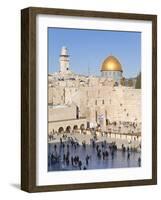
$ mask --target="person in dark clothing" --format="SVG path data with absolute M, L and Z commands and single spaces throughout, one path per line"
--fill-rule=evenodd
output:
M 127 158 L 129 161 L 130 157 L 130 153 L 128 152 Z
M 55 152 L 57 148 L 57 147 L 56 143 L 54 146 Z
M 111 153 L 112 159 L 114 159 L 114 153 L 113 149 Z
M 81 171 L 82 162 L 80 160 L 79 162 L 78 166 L 79 164 L 79 168 Z
M 138 165 L 140 168 L 141 164 L 141 158 L 139 156 L 138 161 Z
M 126 150 L 126 148 L 124 146 L 122 150 L 123 150 L 124 153 Z
M 105 158 L 105 152 L 103 150 L 102 155 L 104 161 Z
M 107 158 L 109 155 L 109 154 L 107 150 L 106 150 L 105 154 Z
M 87 154 L 86 159 L 86 164 L 88 167 L 89 156 Z
M 73 167 L 73 163 L 74 161 L 73 156 L 71 156 L 71 163 Z
M 98 158 L 101 159 L 101 151 L 102 150 L 98 149 L 97 154 Z
M 93 139 L 92 143 L 92 147 L 95 148 L 95 141 Z

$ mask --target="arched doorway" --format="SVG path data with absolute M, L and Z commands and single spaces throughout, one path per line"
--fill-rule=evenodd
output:
M 58 130 L 59 133 L 63 133 L 64 131 L 63 127 L 60 127 Z
M 85 129 L 85 125 L 83 124 L 81 124 L 80 127 L 81 130 L 84 130 Z
M 70 133 L 71 131 L 71 127 L 69 126 L 67 126 L 66 131 L 66 133 Z
M 78 126 L 76 125 L 74 125 L 73 130 L 78 130 Z

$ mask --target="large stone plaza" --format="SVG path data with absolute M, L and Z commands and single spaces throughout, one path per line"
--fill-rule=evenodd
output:
M 59 164 L 63 162 L 63 158 L 67 156 L 70 161 L 74 156 L 71 144 L 77 144 L 77 148 L 81 149 L 85 146 L 85 155 L 91 157 L 96 154 L 91 150 L 102 144 L 106 143 L 106 149 L 97 148 L 96 157 L 98 156 L 98 149 L 105 160 L 104 154 L 107 150 L 110 156 L 117 155 L 119 164 L 115 163 L 115 165 L 110 164 L 107 168 L 124 167 L 131 167 L 138 166 L 138 159 L 140 163 L 141 141 L 141 89 L 135 89 L 136 79 L 133 80 L 131 85 L 126 84 L 126 79 L 124 79 L 124 84 L 122 84 L 123 76 L 123 67 L 117 58 L 111 55 L 106 57 L 100 66 L 100 76 L 76 74 L 70 69 L 70 65 L 68 51 L 67 47 L 62 47 L 60 55 L 60 68 L 59 72 L 55 72 L 48 75 L 48 133 L 49 161 L 53 158 L 57 167 L 51 166 L 51 162 L 49 162 L 49 170 L 69 170 L 75 169 L 74 167 L 70 167 L 63 164 L 64 168 Z M 125 152 L 128 161 L 135 153 L 135 158 L 129 165 L 126 161 L 124 164 L 120 164 L 122 154 L 119 152 L 121 151 Z M 97 166 L 93 159 L 91 167 L 84 166 L 90 169 L 106 168 L 104 164 Z M 76 150 L 78 156 L 82 157 L 82 150 L 80 151 Z

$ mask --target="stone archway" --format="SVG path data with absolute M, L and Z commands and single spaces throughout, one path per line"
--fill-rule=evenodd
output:
M 85 128 L 85 125 L 83 124 L 80 125 L 80 129 L 82 132 Z
M 74 125 L 73 128 L 73 130 L 78 130 L 78 125 Z
M 66 129 L 66 133 L 70 133 L 71 131 L 71 126 L 67 126 Z
M 64 132 L 64 128 L 62 127 L 61 126 L 58 130 L 59 133 L 63 133 Z

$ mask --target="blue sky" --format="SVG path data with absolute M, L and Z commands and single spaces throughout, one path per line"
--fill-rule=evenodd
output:
M 94 30 L 73 29 L 55 28 L 48 28 L 48 61 L 49 73 L 56 72 L 54 71 L 59 71 L 59 59 L 60 51 L 62 46 L 67 46 L 70 56 L 70 68 L 73 72 L 87 75 L 89 70 L 90 74 L 96 75 L 100 75 L 100 71 L 101 65 L 103 61 L 107 56 L 112 55 L 118 58 L 123 68 L 123 76 L 127 77 L 133 77 L 137 75 L 140 71 L 141 65 L 141 33 L 137 32 L 108 31 Z

